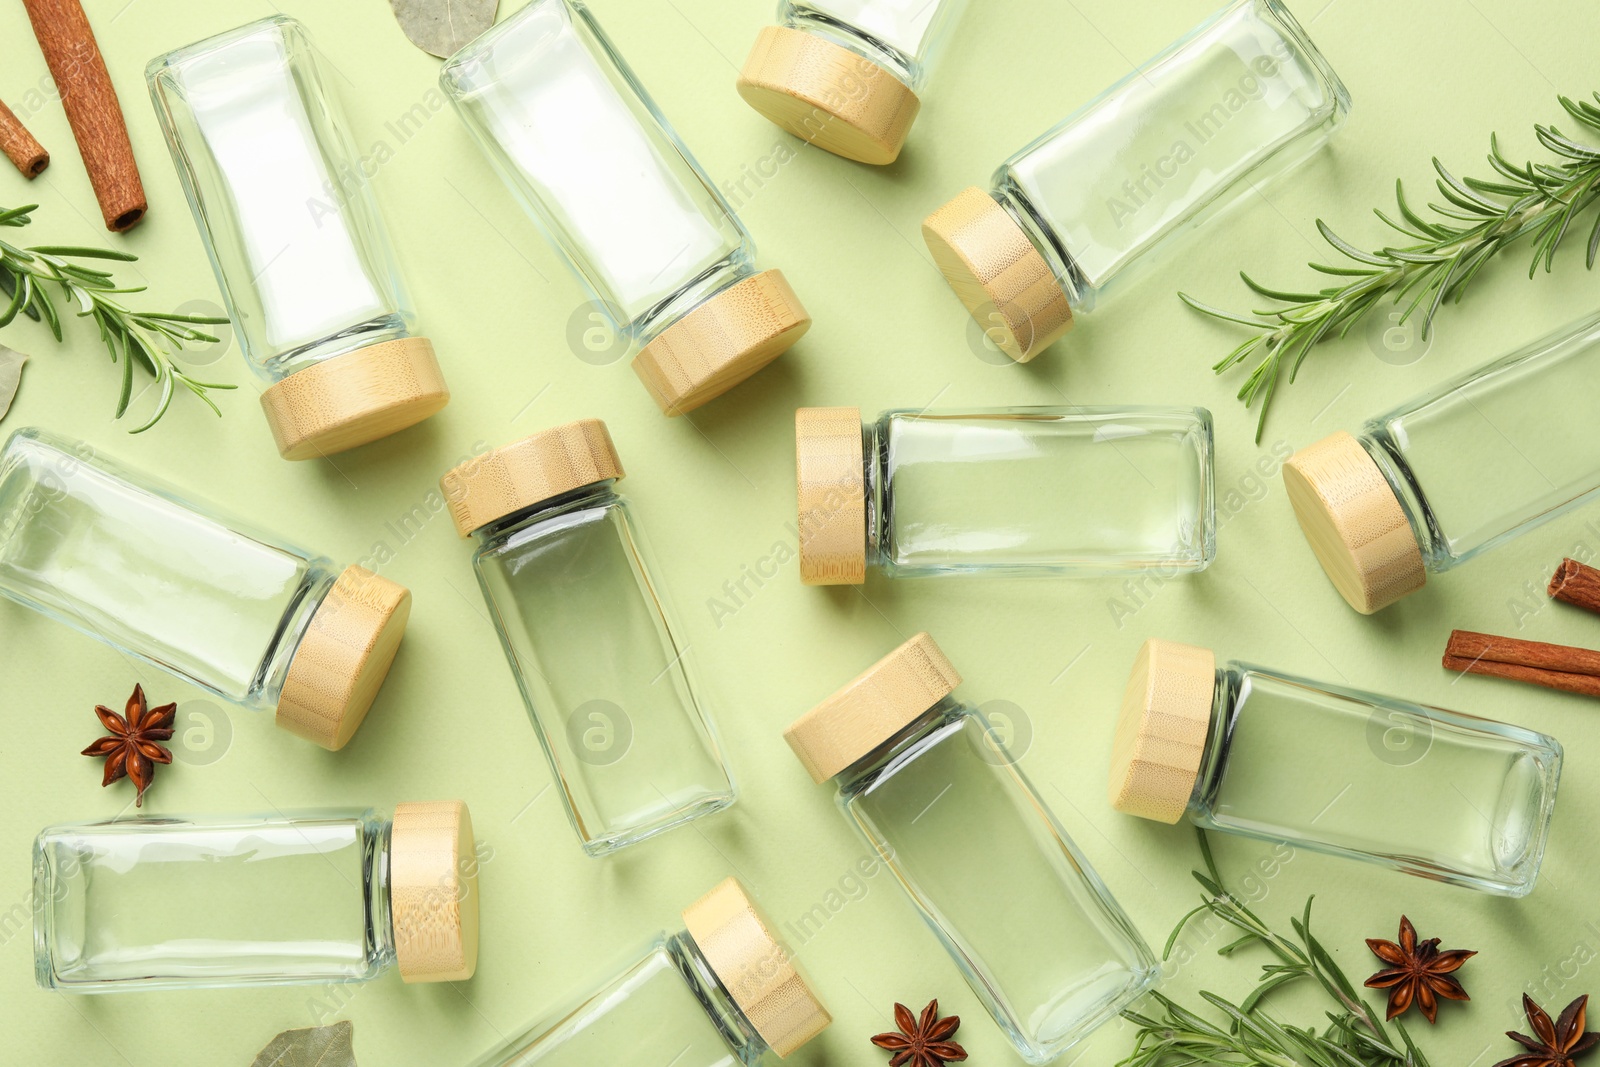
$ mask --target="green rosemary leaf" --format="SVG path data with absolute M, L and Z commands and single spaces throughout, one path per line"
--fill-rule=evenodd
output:
M 1395 184 L 1395 213 L 1374 212 L 1385 225 L 1414 243 L 1365 251 L 1339 236 L 1323 219 L 1316 222 L 1323 239 L 1352 264 L 1334 266 L 1312 261 L 1312 271 L 1350 281 L 1315 293 L 1263 285 L 1241 272 L 1246 289 L 1283 305 L 1256 312 L 1253 318 L 1220 309 L 1184 293 L 1179 296 L 1193 309 L 1215 319 L 1249 327 L 1255 334 L 1213 365 L 1218 374 L 1246 362 L 1253 363 L 1237 395 L 1246 406 L 1260 406 L 1255 440 L 1262 440 L 1266 418 L 1287 364 L 1290 383 L 1313 350 L 1330 338 L 1342 338 L 1385 297 L 1403 308 L 1402 322 L 1420 313 L 1424 336 L 1430 336 L 1435 319 L 1446 302 L 1458 302 L 1486 264 L 1522 238 L 1531 240 L 1530 275 L 1553 272 L 1556 255 L 1586 211 L 1600 201 L 1600 147 L 1579 142 L 1551 126 L 1535 125 L 1535 136 L 1552 158 L 1539 162 L 1518 163 L 1506 156 L 1496 135 L 1490 134 L 1487 158 L 1493 177 L 1458 177 L 1437 158 L 1432 160 L 1442 201 L 1428 204 L 1429 218 L 1413 208 L 1400 181 Z M 1589 101 L 1559 97 L 1562 110 L 1578 123 L 1581 131 L 1600 135 L 1600 91 Z M 1586 270 L 1600 260 L 1600 221 L 1587 233 Z
M 58 257 L 89 258 L 133 262 L 139 258 L 135 255 L 124 251 L 75 246 L 30 246 L 29 251 L 43 256 Z

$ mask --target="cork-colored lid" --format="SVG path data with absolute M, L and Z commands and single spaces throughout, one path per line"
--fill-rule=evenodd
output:
M 604 421 L 588 418 L 544 430 L 470 460 L 445 473 L 438 482 L 460 535 L 463 539 L 485 525 L 540 502 L 600 482 L 626 476 Z
M 920 110 L 920 101 L 912 89 L 886 68 L 839 45 L 797 29 L 771 26 L 762 29 L 737 81 L 738 92 L 751 107 L 783 129 L 808 142 L 844 158 L 875 165 L 894 163 Z
M 927 632 L 917 634 L 791 725 L 783 736 L 815 782 L 821 785 L 906 727 L 948 695 L 962 682 L 960 676 Z
M 361 725 L 389 670 L 402 639 L 411 610 L 412 596 L 407 588 L 354 564 L 342 572 L 313 614 L 289 664 L 276 711 L 277 725 L 333 751 L 343 747 Z
M 1186 811 L 1196 783 L 1209 734 L 1215 690 L 1215 656 L 1211 650 L 1152 638 L 1142 646 L 1130 676 L 1115 734 L 1109 778 L 1110 804 L 1118 811 L 1169 824 L 1178 822 Z
M 478 865 L 469 810 L 461 801 L 398 804 L 394 814 L 391 833 L 389 878 L 392 922 L 397 964 L 403 980 L 409 983 L 461 981 L 472 977 L 477 963 L 479 931 Z
M 1351 434 L 1342 431 L 1295 453 L 1282 468 L 1288 496 L 1311 548 L 1339 593 L 1358 611 L 1369 615 L 1424 587 L 1426 574 L 1420 548 L 1400 502 L 1374 460 Z
M 370 345 L 323 361 L 280 380 L 261 394 L 261 402 L 281 455 L 288 460 L 302 460 L 331 455 L 383 438 L 427 419 L 447 405 L 450 395 L 428 338 L 412 337 Z
M 669 416 L 683 415 L 727 392 L 768 365 L 802 337 L 811 326 L 811 318 L 779 270 L 769 270 L 739 281 L 707 299 L 668 328 L 633 359 L 633 368 L 662 411 Z
M 803 408 L 796 410 L 797 495 L 800 569 L 802 581 L 808 585 L 860 584 L 865 580 L 867 540 L 863 434 L 860 409 L 853 407 Z
M 938 268 L 992 342 L 1013 359 L 1025 363 L 1066 334 L 1074 321 L 1070 300 L 1042 255 L 1009 214 L 985 190 L 972 186 L 932 214 L 923 222 L 923 235 Z
M 728 993 L 765 1043 L 782 1059 L 802 1046 L 832 1023 L 831 1017 L 767 921 L 735 878 L 729 878 L 681 913 L 687 931 Z

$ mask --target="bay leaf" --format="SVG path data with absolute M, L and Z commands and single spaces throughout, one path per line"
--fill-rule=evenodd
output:
M 408 39 L 419 48 L 438 57 L 447 58 L 493 25 L 499 0 L 389 0 L 395 16 Z
M 22 368 L 30 357 L 0 344 L 0 419 L 4 418 L 18 390 Z
M 355 1067 L 353 1048 L 353 1024 L 347 1020 L 325 1026 L 284 1031 L 275 1037 L 254 1059 L 251 1067 Z

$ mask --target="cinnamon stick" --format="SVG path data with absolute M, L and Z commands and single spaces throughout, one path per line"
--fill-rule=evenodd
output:
M 1593 612 L 1600 613 L 1600 571 L 1567 557 L 1557 569 L 1548 586 L 1548 593 L 1552 598 L 1566 602 Z
M 108 230 L 122 233 L 137 224 L 147 211 L 147 203 L 118 99 L 93 33 L 79 0 L 23 0 L 35 34 L 55 81 Z
M 0 148 L 24 177 L 30 180 L 39 175 L 48 166 L 50 158 L 48 153 L 4 102 L 0 100 Z
M 1497 677 L 1590 696 L 1600 696 L 1600 653 L 1592 650 L 1456 630 L 1451 633 L 1443 659 L 1446 668 L 1462 672 Z

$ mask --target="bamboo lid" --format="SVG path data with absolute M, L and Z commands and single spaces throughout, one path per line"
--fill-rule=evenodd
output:
M 886 68 L 842 46 L 797 29 L 771 26 L 762 29 L 737 81 L 738 92 L 752 108 L 791 134 L 846 159 L 883 166 L 896 160 L 920 110 L 920 101 L 912 89 Z
M 811 326 L 811 318 L 779 270 L 769 270 L 739 281 L 707 299 L 668 328 L 636 356 L 632 366 L 662 411 L 669 416 L 684 415 L 733 388 L 767 366 L 803 336 Z
M 1352 435 L 1342 431 L 1297 452 L 1284 465 L 1283 476 L 1291 504 L 1311 548 L 1339 593 L 1358 611 L 1369 615 L 1422 588 L 1427 578 L 1419 544 L 1400 503 L 1375 461 Z
M 782 1059 L 798 1049 L 832 1023 L 831 1017 L 767 921 L 735 878 L 729 878 L 681 913 L 687 931 L 728 993 L 765 1043 Z
M 923 222 L 923 235 L 938 268 L 989 338 L 1015 361 L 1025 363 L 1066 334 L 1074 321 L 1071 302 L 1045 259 L 1012 217 L 984 190 L 972 186 L 932 214 Z
M 921 716 L 955 689 L 962 680 L 958 673 L 926 631 L 916 635 L 792 724 L 784 733 L 785 740 L 816 783 L 821 784 L 853 764 Z
M 439 484 L 461 537 L 465 538 L 487 524 L 541 502 L 589 485 L 626 476 L 604 421 L 587 419 L 564 424 L 529 436 L 470 460 L 443 474 Z
M 795 413 L 799 550 L 801 579 L 807 585 L 861 584 L 865 579 L 867 527 L 863 435 L 860 409 L 853 407 L 800 408 Z
M 1169 824 L 1178 822 L 1186 811 L 1196 783 L 1209 736 L 1215 689 L 1215 656 L 1211 650 L 1152 638 L 1143 644 L 1131 672 L 1115 734 L 1109 778 L 1110 804 L 1118 811 Z
M 364 347 L 313 365 L 279 381 L 262 393 L 261 402 L 281 455 L 292 461 L 331 455 L 383 438 L 429 418 L 448 403 L 450 395 L 428 338 L 410 337 Z
M 477 962 L 479 933 L 478 865 L 469 810 L 461 801 L 397 804 L 391 830 L 389 878 L 392 922 L 397 962 L 402 979 L 407 983 L 463 981 L 473 976 Z
M 276 711 L 277 725 L 333 751 L 343 747 L 361 725 L 394 660 L 410 614 L 412 599 L 409 589 L 354 564 L 343 570 L 313 615 L 290 661 Z

